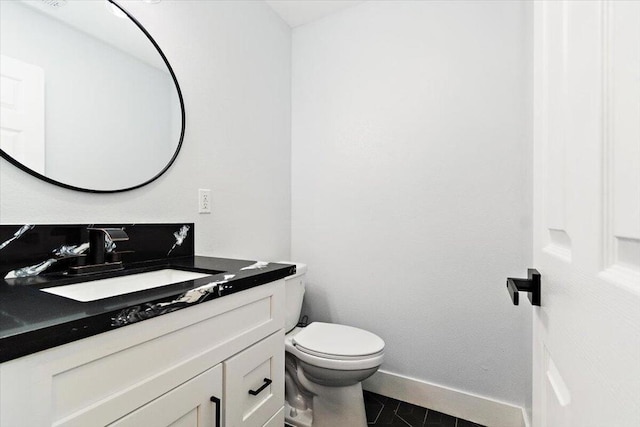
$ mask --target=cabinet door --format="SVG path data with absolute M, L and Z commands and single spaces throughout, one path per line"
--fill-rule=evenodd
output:
M 283 407 L 268 421 L 264 425 L 263 427 L 282 427 L 285 423 L 285 418 L 284 407 Z
M 115 427 L 163 426 L 180 427 L 219 427 L 220 402 L 214 403 L 211 398 L 219 399 L 222 394 L 222 365 L 219 364 L 138 409 L 115 422 L 109 425 Z
M 225 368 L 225 394 L 224 417 L 226 426 L 239 427 L 262 427 L 283 407 L 284 401 L 284 330 L 280 331 L 257 343 L 224 362 Z

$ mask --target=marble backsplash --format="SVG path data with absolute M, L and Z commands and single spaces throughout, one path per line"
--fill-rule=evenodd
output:
M 89 241 L 89 228 L 123 228 L 130 239 L 116 242 L 110 250 L 117 253 L 125 266 L 133 263 L 191 256 L 194 256 L 194 223 L 174 223 L 172 224 L 76 224 L 32 225 L 28 224 L 8 225 L 0 225 L 0 278 L 4 277 L 10 272 L 50 261 L 50 265 L 41 274 L 49 274 L 64 271 L 74 262 L 74 257 L 63 255 L 73 251 L 84 253 Z

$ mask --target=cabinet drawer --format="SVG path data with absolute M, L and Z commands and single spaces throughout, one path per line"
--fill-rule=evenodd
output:
M 283 407 L 284 399 L 284 330 L 281 330 L 257 343 L 224 362 L 225 376 L 225 412 L 224 417 L 226 426 L 241 427 L 262 427 Z

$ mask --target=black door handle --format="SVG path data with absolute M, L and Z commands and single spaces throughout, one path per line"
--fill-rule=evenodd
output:
M 263 379 L 264 383 L 261 387 L 256 390 L 249 390 L 248 393 L 255 396 L 257 395 L 272 383 L 272 380 L 268 379 L 269 378 L 265 378 Z
M 533 306 L 541 306 L 541 274 L 535 269 L 528 269 L 528 279 L 511 278 L 507 278 L 507 287 L 513 303 L 515 305 L 519 305 L 519 296 L 518 292 L 523 291 L 528 292 L 528 298 Z

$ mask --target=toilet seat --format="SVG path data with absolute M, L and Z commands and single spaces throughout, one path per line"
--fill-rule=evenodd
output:
M 340 370 L 349 370 L 368 369 L 379 366 L 383 361 L 384 341 L 375 334 L 361 329 L 343 325 L 315 322 L 293 334 L 286 341 L 286 350 L 293 354 L 302 361 L 318 367 Z
M 354 327 L 337 324 L 318 322 L 313 322 L 293 337 L 293 342 L 300 350 L 316 356 L 342 360 L 343 359 L 361 358 L 373 355 L 381 352 L 384 348 L 384 341 L 376 335 L 370 332 Z

